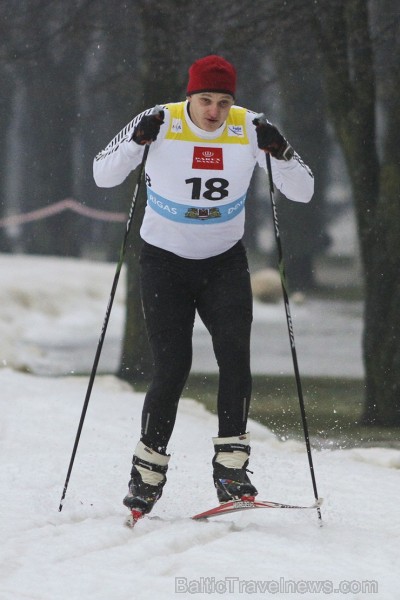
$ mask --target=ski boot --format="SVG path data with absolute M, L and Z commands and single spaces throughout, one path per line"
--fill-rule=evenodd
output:
M 150 513 L 157 500 L 161 497 L 163 488 L 166 482 L 166 474 L 168 467 L 170 456 L 160 454 L 145 445 L 140 441 L 137 446 L 132 461 L 131 478 L 128 485 L 129 489 L 128 494 L 124 497 L 123 503 L 131 512 L 131 520 L 130 525 L 134 526 L 136 522 L 146 514 Z
M 253 499 L 258 493 L 257 489 L 252 485 L 247 474 L 247 468 L 249 460 L 250 450 L 250 434 L 247 433 L 237 437 L 213 438 L 215 453 L 212 463 L 214 484 L 216 489 L 219 502 L 222 503 L 234 500 L 247 499 Z

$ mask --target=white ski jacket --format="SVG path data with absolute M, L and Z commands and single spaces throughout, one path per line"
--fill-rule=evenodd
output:
M 146 165 L 147 204 L 140 233 L 143 240 L 185 258 L 202 259 L 220 254 L 232 247 L 243 236 L 244 228 L 246 195 L 254 168 L 256 164 L 266 169 L 265 153 L 258 148 L 255 126 L 252 122 L 256 114 L 237 105 L 231 108 L 226 122 L 216 131 L 208 132 L 198 128 L 191 120 L 187 110 L 188 101 L 163 105 L 165 116 L 157 139 L 151 144 Z M 151 108 L 134 118 L 95 158 L 93 170 L 96 184 L 100 187 L 112 187 L 120 184 L 139 165 L 145 148 L 130 140 L 134 129 L 143 115 L 151 113 Z M 300 202 L 307 202 L 312 198 L 314 187 L 313 174 L 296 153 L 290 161 L 271 159 L 272 171 L 275 186 L 289 199 Z

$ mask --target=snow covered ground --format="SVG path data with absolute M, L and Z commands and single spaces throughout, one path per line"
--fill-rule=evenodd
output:
M 67 259 L 10 256 L 0 255 L 1 288 L 0 297 L 2 312 L 0 319 L 1 353 L 0 358 L 5 366 L 29 370 L 42 375 L 63 375 L 75 372 L 90 372 L 94 357 L 115 272 L 115 265 Z M 301 305 L 291 302 L 291 308 L 299 366 L 302 374 L 307 375 L 346 377 L 361 377 L 363 373 L 361 354 L 362 305 L 358 302 L 309 300 Z M 283 303 L 267 305 L 255 302 L 252 341 L 252 368 L 254 373 L 293 374 L 293 367 Z M 114 373 L 118 366 L 124 323 L 125 278 L 122 273 L 118 286 L 99 366 L 99 372 Z M 215 372 L 217 368 L 209 335 L 201 321 L 195 322 L 193 372 Z
M 43 258 L 0 256 L 1 283 L 0 350 L 1 421 L 0 425 L 1 531 L 0 600 L 100 600 L 200 598 L 336 598 L 397 600 L 400 563 L 400 529 L 398 513 L 400 450 L 380 448 L 314 451 L 314 464 L 319 493 L 324 499 L 322 510 L 324 526 L 319 528 L 316 511 L 262 510 L 223 516 L 207 522 L 194 522 L 189 517 L 215 503 L 211 477 L 212 437 L 217 431 L 216 418 L 191 399 L 182 399 L 169 450 L 172 454 L 165 493 L 150 515 L 131 530 L 124 526 L 126 511 L 120 502 L 126 491 L 132 452 L 138 438 L 143 397 L 111 375 L 100 374 L 96 379 L 63 510 L 57 512 L 88 381 L 87 376 L 63 375 L 57 352 L 52 366 L 52 348 L 84 347 L 86 337 L 97 341 L 114 271 L 114 266 Z M 278 441 L 268 429 L 251 421 L 253 480 L 263 499 L 308 504 L 314 500 L 304 445 L 293 441 Z M 342 341 L 338 307 L 330 306 L 326 321 L 337 317 L 336 327 L 323 335 L 325 346 L 334 347 Z M 118 340 L 123 320 L 123 287 L 122 283 L 113 312 L 112 334 Z M 256 321 L 268 324 L 282 318 L 275 307 L 256 307 Z M 299 308 L 299 322 L 309 320 L 317 307 L 310 311 L 306 304 Z M 313 343 L 320 353 L 323 347 L 316 321 Z M 26 374 L 21 370 L 28 365 L 36 374 Z M 87 346 L 91 363 L 95 348 Z M 314 370 L 318 372 L 318 353 L 314 359 Z

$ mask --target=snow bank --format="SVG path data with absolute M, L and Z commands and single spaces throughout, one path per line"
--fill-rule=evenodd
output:
M 55 363 L 54 358 L 56 347 L 85 346 L 87 351 L 88 339 L 90 344 L 90 357 L 92 363 L 103 321 L 115 272 L 115 265 L 74 259 L 9 255 L 0 255 L 0 265 L 1 277 L 0 300 L 2 309 L 0 313 L 0 361 L 2 365 L 44 373 L 63 371 L 62 356 L 58 357 L 59 365 Z M 118 340 L 122 339 L 125 299 L 125 278 L 122 272 L 115 298 L 109 327 L 110 335 Z M 114 353 L 114 365 L 118 359 L 118 353 Z
M 73 372 L 90 373 L 115 273 L 115 265 L 74 259 L 4 255 L 0 255 L 1 282 L 0 297 L 2 309 L 0 316 L 0 365 L 45 375 L 65 375 Z M 299 364 L 302 375 L 348 377 L 362 377 L 363 371 L 361 356 L 362 303 L 333 301 L 328 302 L 310 299 L 301 305 L 291 305 Z M 283 304 L 262 304 L 255 301 L 252 341 L 252 368 L 254 373 L 293 374 L 293 369 L 285 313 Z M 99 372 L 112 373 L 117 371 L 124 325 L 125 277 L 123 272 L 120 278 L 99 366 Z M 201 321 L 195 320 L 193 372 L 217 372 L 217 367 L 209 335 Z
M 357 599 L 397 600 L 400 563 L 400 529 L 398 513 L 400 451 L 380 448 L 313 451 L 318 491 L 325 499 L 322 511 L 325 526 L 320 529 L 315 511 L 262 510 L 249 511 L 204 522 L 191 521 L 190 516 L 212 506 L 216 500 L 211 478 L 212 438 L 217 432 L 216 418 L 193 400 L 183 398 L 169 449 L 172 455 L 164 494 L 149 517 L 130 530 L 123 526 L 127 513 L 121 502 L 126 491 L 132 452 L 139 435 L 143 396 L 112 376 L 97 375 L 62 513 L 57 512 L 89 378 L 42 376 L 74 371 L 75 366 L 92 362 L 116 266 L 63 259 L 1 256 L 0 373 L 0 491 L 0 600 L 158 600 L 195 597 L 310 599 L 333 596 Z M 309 302 L 296 309 L 295 323 L 301 368 L 343 371 L 343 364 L 356 376 L 359 364 L 355 349 L 360 331 L 359 306 L 353 316 L 343 304 L 318 305 Z M 309 504 L 314 498 L 304 444 L 279 440 L 264 426 L 249 422 L 252 439 L 251 470 L 262 499 Z M 263 372 L 281 372 L 284 358 L 290 364 L 282 306 L 255 305 L 256 365 Z M 122 276 L 107 335 L 119 345 L 123 326 L 124 280 Z M 208 367 L 211 353 L 203 343 L 201 324 L 195 327 L 195 341 L 200 368 Z M 266 340 L 273 345 L 272 355 L 265 357 Z M 26 367 L 35 372 L 36 376 L 19 372 Z
M 165 492 L 150 516 L 139 523 L 133 531 L 124 527 L 126 509 L 120 504 L 126 490 L 132 452 L 138 436 L 143 396 L 111 376 L 97 377 L 62 513 L 57 510 L 87 386 L 86 377 L 43 378 L 2 369 L 0 375 L 2 420 L 0 429 L 1 465 L 1 508 L 0 599 L 5 600 L 124 600 L 129 597 L 145 600 L 183 598 L 202 598 L 326 598 L 328 592 L 336 597 L 398 599 L 400 525 L 397 518 L 399 483 L 398 470 L 388 467 L 399 463 L 400 451 L 390 450 L 390 465 L 381 459 L 382 449 L 314 452 L 314 460 L 319 492 L 325 499 L 322 511 L 325 525 L 320 529 L 315 511 L 293 511 L 275 510 L 251 511 L 204 522 L 194 522 L 188 517 L 216 503 L 211 477 L 212 437 L 217 431 L 216 417 L 192 400 L 182 400 L 170 449 L 172 455 Z M 313 502 L 313 492 L 303 445 L 280 442 L 265 428 L 251 421 L 249 428 L 253 436 L 251 466 L 261 498 L 290 502 Z M 378 585 L 378 593 L 361 592 Z

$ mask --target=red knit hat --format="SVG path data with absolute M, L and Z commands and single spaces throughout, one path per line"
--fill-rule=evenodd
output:
M 214 92 L 230 94 L 234 97 L 236 89 L 236 71 L 233 65 L 220 56 L 215 55 L 211 55 L 200 59 L 193 63 L 189 70 L 189 82 L 187 88 L 187 95 L 204 92 Z

